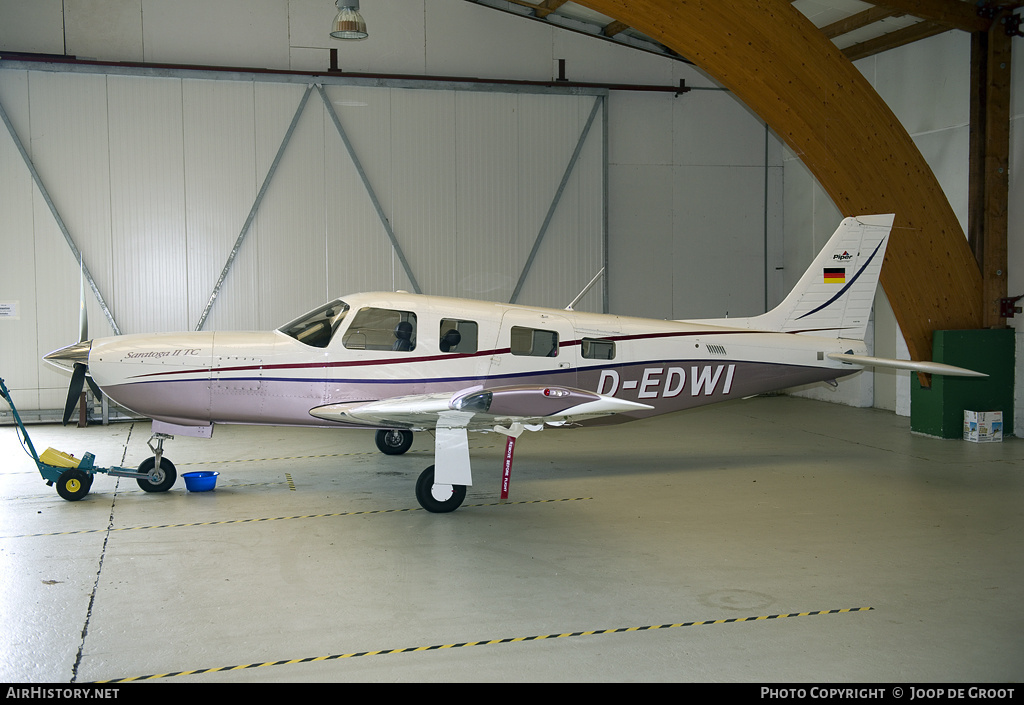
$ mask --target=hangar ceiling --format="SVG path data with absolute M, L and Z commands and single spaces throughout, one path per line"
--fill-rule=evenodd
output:
M 971 32 L 986 30 L 993 16 L 1002 11 L 1021 7 L 1024 3 L 1019 0 L 934 0 L 880 0 L 874 3 L 857 0 L 790 0 L 793 7 L 802 13 L 848 58 L 853 61 L 955 29 Z M 502 10 L 638 48 L 686 59 L 673 50 L 623 21 L 614 19 L 588 7 L 586 2 L 571 2 L 567 0 L 466 0 L 476 4 Z

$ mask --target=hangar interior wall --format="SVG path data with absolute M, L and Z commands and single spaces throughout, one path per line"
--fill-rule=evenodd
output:
M 749 111 L 689 65 L 527 22 L 458 0 L 425 3 L 416 27 L 409 27 L 408 3 L 379 3 L 374 40 L 344 46 L 321 34 L 300 36 L 313 4 L 289 2 L 289 22 L 279 23 L 280 2 L 263 11 L 223 0 L 196 6 L 141 6 L 146 51 L 138 54 L 129 29 L 117 42 L 102 43 L 99 18 L 82 24 L 68 5 L 68 53 L 98 58 L 324 70 L 330 48 L 338 48 L 343 69 L 549 81 L 563 55 L 573 80 L 696 86 L 684 96 L 614 90 L 595 120 L 519 302 L 564 307 L 608 259 L 604 282 L 611 312 L 667 318 L 755 314 L 764 310 L 768 287 L 763 253 L 781 242 L 781 147 Z M 304 83 L 16 69 L 0 70 L 0 97 L 123 332 L 192 329 L 198 319 L 304 91 Z M 424 292 L 507 301 L 596 97 L 327 85 L 327 90 Z M 411 289 L 326 112 L 312 95 L 206 324 L 206 329 L 272 328 L 332 296 L 367 289 Z M 0 284 L 0 301 L 19 301 L 20 320 L 0 320 L 0 337 L 19 344 L 0 346 L 0 367 L 24 409 L 62 407 L 67 380 L 39 362 L 39 356 L 76 338 L 79 269 L 7 136 L 0 132 L 0 200 L 9 217 L 0 230 L 0 246 L 15 254 L 17 276 Z M 225 43 L 215 51 L 197 45 L 209 24 L 228 31 L 224 5 L 251 17 L 263 42 Z M 6 49 L 53 52 L 45 2 L 20 20 L 38 31 L 0 35 Z M 102 312 L 90 302 L 91 336 L 108 334 Z M 124 24 L 123 5 L 96 3 L 112 24 Z M 594 289 L 578 309 L 600 310 L 600 292 Z M 465 37 L 496 37 L 486 52 Z M 274 48 L 282 37 L 290 47 L 283 55 Z M 179 32 L 202 18 L 203 29 Z
M 0 0 L 0 49 L 83 56 L 109 60 L 324 71 L 333 47 L 344 71 L 547 81 L 557 76 L 557 61 L 564 58 L 570 80 L 696 86 L 685 96 L 617 91 L 609 95 L 607 118 L 607 290 L 611 312 L 669 318 L 755 315 L 779 301 L 838 223 L 838 212 L 797 159 L 765 130 L 763 122 L 691 65 L 455 0 L 376 0 L 363 6 L 372 35 L 366 42 L 335 43 L 323 31 L 336 10 L 325 0 L 177 0 L 97 0 L 90 2 Z M 245 163 L 264 165 L 278 141 L 261 135 L 291 119 L 301 87 L 285 86 L 275 101 L 254 86 L 217 84 L 179 89 L 181 131 L 194 136 L 192 161 L 205 159 L 207 186 L 199 179 L 170 206 L 189 215 L 171 217 L 154 206 L 133 215 L 147 228 L 185 227 L 199 219 L 232 218 L 249 207 L 260 177 L 255 165 L 244 180 L 231 179 L 234 167 L 209 154 L 232 148 L 216 135 L 225 133 Z M 942 184 L 962 223 L 966 223 L 969 37 L 952 31 L 857 63 L 907 127 Z M 79 278 L 73 263 L 58 263 L 67 246 L 39 242 L 52 228 L 25 178 L 11 171 L 8 146 L 0 133 L 0 200 L 20 205 L 0 225 L 0 241 L 17 274 L 0 285 L 0 301 L 43 290 L 45 300 L 36 304 L 42 348 L 61 346 L 73 330 Z M 295 150 L 308 158 L 286 168 L 309 186 L 295 201 L 282 197 L 277 222 L 260 221 L 260 233 L 288 233 L 275 243 L 290 268 L 271 266 L 273 257 L 238 262 L 238 270 L 259 281 L 257 294 L 224 292 L 225 298 L 267 299 L 266 325 L 275 325 L 329 286 L 329 275 L 306 278 L 301 264 L 290 265 L 294 247 L 318 227 L 326 259 L 327 228 L 339 224 L 326 205 L 314 218 L 309 203 L 345 161 L 327 160 L 314 143 L 329 133 L 322 113 L 303 116 L 317 125 Z M 135 288 L 189 299 L 188 309 L 156 314 L 158 325 L 186 326 L 226 254 L 223 240 L 192 241 L 183 253 L 173 237 L 157 252 L 95 244 L 92 250 L 108 267 L 131 271 L 162 260 L 168 274 L 184 260 L 207 267 L 192 292 L 177 291 L 173 275 L 134 276 Z M 1010 190 L 1009 290 L 1024 294 L 1024 273 L 1013 264 L 1024 260 L 1024 187 L 1016 175 L 1024 164 L 1022 51 L 1014 52 Z M 833 392 L 822 388 L 800 392 L 835 401 L 909 411 L 909 378 L 903 373 L 860 374 Z M 160 193 L 160 165 L 128 162 L 118 168 L 135 170 L 119 194 L 106 193 L 98 183 L 78 187 L 99 192 L 75 205 L 76 218 L 110 220 L 110 207 L 129 208 L 141 193 Z M 490 199 L 495 193 L 466 178 L 468 193 L 436 184 L 404 182 L 395 195 L 416 202 L 423 227 L 440 233 L 453 221 L 450 197 Z M 401 151 L 400 159 L 430 159 L 445 151 L 431 140 L 453 129 L 438 118 L 437 130 L 421 131 L 411 118 L 384 145 L 360 134 L 361 143 L 376 153 Z M 876 354 L 899 356 L 901 336 L 883 295 L 875 307 Z M 34 350 L 18 360 L 28 376 L 39 374 L 43 407 L 58 406 L 65 381 L 43 369 Z M 99 132 L 96 141 L 74 147 L 82 160 L 114 165 L 107 146 L 123 138 L 92 124 L 79 129 Z M 397 288 L 400 276 L 379 242 L 350 249 L 394 279 Z M 488 121 L 508 124 L 504 106 L 478 114 L 481 139 L 508 139 Z M 207 328 L 263 324 L 254 316 L 230 320 L 225 313 L 248 305 L 237 300 L 212 314 Z M 496 258 L 508 229 L 478 223 L 479 246 Z M 59 124 L 31 136 L 31 149 L 55 154 L 62 142 Z M 0 319 L 0 369 L 8 369 L 13 328 Z M 99 90 L 82 81 L 64 101 L 90 106 Z M 373 219 L 363 209 L 352 229 L 372 242 Z M 46 276 L 38 282 L 23 253 L 28 238 Z M 536 206 L 532 192 L 521 190 L 507 215 Z M 244 111 L 242 134 L 224 130 L 233 118 L 214 109 Z M 560 124 L 533 121 L 528 139 L 541 139 Z M 1017 435 L 1024 435 L 1024 391 L 1017 381 Z M 558 144 L 571 143 L 578 134 L 581 105 Z M 123 316 L 148 323 L 154 320 L 146 311 L 126 310 Z M 335 269 L 347 266 L 337 243 L 329 257 Z M 0 99 L 8 106 L 11 81 L 0 81 Z M 149 129 L 143 124 L 122 126 L 127 136 Z M 262 146 L 250 154 L 242 145 L 246 140 Z M 1018 359 L 1017 380 L 1024 380 L 1024 364 Z M 26 109 L 38 97 L 24 93 Z M 204 88 L 224 97 L 202 96 Z
M 419 285 L 425 293 L 509 301 L 567 169 L 572 167 L 518 299 L 523 304 L 566 305 L 604 264 L 604 192 L 603 95 L 554 95 L 327 85 L 324 89 L 367 177 L 362 180 L 318 92 L 303 84 L 7 69 L 0 71 L 0 100 L 122 333 L 195 329 L 254 203 L 259 205 L 203 327 L 207 330 L 273 329 L 332 297 L 358 291 L 414 289 L 367 193 L 372 188 Z M 8 134 L 2 160 L 9 188 L 1 198 L 13 222 L 3 230 L 3 249 L 14 254 L 17 281 L 5 285 L 4 300 L 16 304 L 19 316 L 5 320 L 4 337 L 20 341 L 3 347 L 3 368 L 12 388 L 31 389 L 37 368 L 41 408 L 57 408 L 65 379 L 37 363 L 40 355 L 77 338 L 78 265 Z M 92 337 L 112 334 L 96 300 L 88 301 Z M 600 287 L 577 306 L 581 310 L 601 310 Z M 261 201 L 256 197 L 279 150 L 282 157 Z M 551 126 L 535 135 L 536 123 Z

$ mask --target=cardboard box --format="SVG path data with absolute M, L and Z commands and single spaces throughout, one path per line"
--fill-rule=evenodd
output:
M 1003 435 L 1003 420 L 1001 411 L 970 411 L 964 410 L 964 421 L 963 440 L 980 443 L 984 442 L 1001 442 Z

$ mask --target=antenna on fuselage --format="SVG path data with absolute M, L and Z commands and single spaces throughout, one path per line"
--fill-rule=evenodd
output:
M 584 297 L 605 272 L 605 268 L 603 266 L 601 269 L 584 288 L 564 310 L 572 311 L 574 306 Z

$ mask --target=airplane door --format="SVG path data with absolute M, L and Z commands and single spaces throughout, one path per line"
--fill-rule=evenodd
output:
M 501 385 L 530 384 L 555 384 L 571 387 L 576 386 L 579 357 L 579 345 L 576 339 L 573 324 L 568 318 L 548 312 L 531 311 L 527 309 L 513 309 L 506 312 L 502 318 L 496 352 L 492 357 L 490 375 L 493 383 Z

